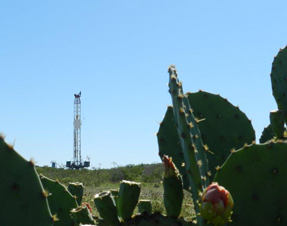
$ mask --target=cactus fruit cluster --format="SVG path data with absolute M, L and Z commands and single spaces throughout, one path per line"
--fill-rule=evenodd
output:
M 225 225 L 242 226 L 259 226 L 287 225 L 287 198 L 286 194 L 287 188 L 287 135 L 286 131 L 287 113 L 287 47 L 279 51 L 273 62 L 271 72 L 271 79 L 273 94 L 279 109 L 270 112 L 270 124 L 264 130 L 260 139 L 260 144 L 255 143 L 255 132 L 250 121 L 242 111 L 220 96 L 203 91 L 192 93 L 184 93 L 182 84 L 179 80 L 175 66 L 170 66 L 168 70 L 169 76 L 169 91 L 173 105 L 168 107 L 157 134 L 159 154 L 164 166 L 163 186 L 164 190 L 163 201 L 166 211 L 166 215 L 154 211 L 150 200 L 139 200 L 142 184 L 135 182 L 122 180 L 118 188 L 101 192 L 93 196 L 93 200 L 100 217 L 93 216 L 91 208 L 87 203 L 82 203 L 84 188 L 82 183 L 71 183 L 66 187 L 57 181 L 38 174 L 32 161 L 27 161 L 16 152 L 11 145 L 6 144 L 3 136 L 0 136 L 0 158 L 5 160 L 0 166 L 0 214 L 0 225 L 25 226 L 89 226 L 93 225 L 104 226 L 172 226 L 178 225 L 187 226 L 195 225 L 202 226 L 221 226 Z M 181 217 L 184 188 L 192 196 L 195 214 L 192 221 L 187 221 Z M 133 213 L 138 207 L 138 214 Z

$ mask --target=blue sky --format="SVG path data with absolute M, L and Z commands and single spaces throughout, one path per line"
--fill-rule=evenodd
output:
M 167 69 L 170 64 L 176 64 L 185 91 L 195 92 L 200 89 L 214 93 L 219 93 L 235 105 L 239 105 L 252 121 L 258 139 L 264 127 L 269 124 L 269 111 L 277 108 L 272 94 L 269 76 L 273 59 L 279 49 L 287 44 L 286 17 L 283 12 L 287 5 L 287 1 L 201 1 L 133 0 L 127 1 L 89 0 L 81 1 L 61 0 L 39 1 L 1 0 L 0 5 L 0 56 L 1 106 L 0 129 L 6 136 L 6 140 L 10 143 L 15 142 L 15 149 L 27 159 L 34 158 L 38 165 L 49 165 L 53 159 L 62 164 L 73 157 L 73 109 L 74 93 L 82 92 L 82 155 L 91 157 L 91 166 L 109 168 L 114 161 L 119 165 L 159 162 L 157 141 L 155 134 L 171 100 L 167 87 L 168 79 Z

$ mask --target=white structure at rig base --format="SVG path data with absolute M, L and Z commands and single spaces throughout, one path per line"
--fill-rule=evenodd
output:
M 74 94 L 75 99 L 74 100 L 74 119 L 73 123 L 74 127 L 74 133 L 73 152 L 73 157 L 72 161 L 67 161 L 66 163 L 66 167 L 72 169 L 78 169 L 91 166 L 89 161 L 82 162 L 81 149 L 81 127 L 82 123 L 81 118 L 81 92 L 78 94 Z

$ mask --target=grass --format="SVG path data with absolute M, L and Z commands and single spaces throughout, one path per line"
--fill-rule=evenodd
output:
M 85 169 L 81 170 L 71 170 L 59 168 L 58 169 L 47 167 L 37 167 L 38 173 L 46 176 L 52 179 L 58 179 L 63 185 L 67 186 L 69 182 L 80 182 L 84 184 L 85 188 L 83 199 L 83 202 L 88 202 L 92 208 L 93 206 L 93 213 L 95 216 L 99 216 L 98 212 L 97 212 L 93 202 L 93 196 L 98 193 L 112 189 L 119 188 L 120 182 L 122 180 L 127 180 L 141 182 L 141 192 L 140 199 L 148 199 L 152 201 L 153 212 L 159 212 L 165 214 L 165 210 L 163 202 L 163 188 L 162 184 L 163 172 L 163 168 L 162 164 L 141 164 L 139 165 L 129 165 L 122 167 L 117 167 L 109 169 L 95 169 L 89 170 Z M 188 220 L 195 216 L 193 206 L 191 195 L 189 192 L 184 191 L 184 199 L 181 216 Z M 134 214 L 138 212 L 136 207 Z

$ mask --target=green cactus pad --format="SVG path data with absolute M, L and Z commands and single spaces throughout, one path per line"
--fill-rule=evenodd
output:
M 110 191 L 116 201 L 115 197 L 116 198 L 117 198 L 119 193 L 119 189 L 111 189 Z
M 271 140 L 276 136 L 272 128 L 271 124 L 270 124 L 266 127 L 265 127 L 259 140 L 260 144 L 266 143 L 266 142 Z
M 250 144 L 255 138 L 255 132 L 250 121 L 243 112 L 225 99 L 217 95 L 202 91 L 195 93 L 186 93 L 192 108 L 194 116 L 198 119 L 199 123 L 198 123 L 203 143 L 207 146 L 210 151 L 207 152 L 211 174 L 212 179 L 216 171 L 215 167 L 221 166 L 229 155 L 232 149 L 238 149 L 244 146 L 244 144 Z M 159 149 L 159 154 L 162 159 L 164 154 L 172 157 L 175 164 L 183 177 L 184 189 L 189 191 L 189 185 L 185 167 L 184 168 L 185 162 L 177 133 L 172 111 L 172 107 L 168 107 L 164 118 L 157 134 Z
M 47 199 L 47 195 L 42 186 L 34 165 L 33 161 L 27 161 L 14 150 L 12 146 L 5 143 L 4 138 L 0 135 L 0 158 L 2 162 L 0 166 L 0 203 L 1 201 L 0 210 L 0 225 L 7 226 L 21 226 L 25 225 L 34 226 L 53 226 L 53 218 L 50 212 Z
M 140 183 L 139 183 L 128 181 L 123 180 L 122 182 L 121 180 L 120 186 L 117 204 L 118 210 L 122 219 L 125 221 L 131 217 L 136 206 L 138 202 L 140 193 L 141 187 Z
M 81 206 L 71 210 L 72 217 L 75 223 L 75 226 L 79 226 L 85 224 L 90 224 L 95 225 L 92 214 L 91 214 L 89 209 L 85 206 Z
M 178 218 L 181 212 L 181 208 L 183 200 L 183 190 L 182 181 L 180 177 L 169 177 L 163 179 L 164 195 L 164 205 L 166 210 L 167 216 L 175 218 Z
M 270 114 L 270 120 L 271 126 L 275 135 L 277 139 L 284 139 L 284 133 L 285 129 L 284 124 L 286 116 L 285 112 L 282 110 L 277 110 L 275 111 L 271 111 Z
M 201 139 L 201 134 L 196 120 L 193 114 L 193 111 L 187 98 L 184 94 L 182 84 L 178 78 L 177 72 L 174 65 L 172 65 L 168 68 L 169 78 L 169 92 L 171 96 L 173 105 L 173 110 L 176 127 L 180 138 L 180 142 L 182 147 L 183 154 L 185 161 L 185 165 L 189 178 L 189 180 L 193 194 L 193 198 L 197 199 L 197 193 L 209 184 L 209 178 L 208 174 L 209 170 L 208 162 L 205 149 Z
M 200 121 L 198 124 L 200 129 L 203 142 L 208 147 L 211 152 L 207 152 L 207 157 L 209 161 L 209 166 L 213 179 L 213 177 L 216 172 L 216 167 L 221 166 L 230 154 L 232 149 L 236 150 L 243 147 L 246 144 L 251 144 L 255 139 L 255 132 L 250 120 L 247 117 L 239 108 L 231 104 L 228 100 L 223 98 L 219 95 L 212 94 L 204 91 L 200 91 L 195 93 L 187 93 L 187 97 L 194 112 L 194 116 Z
M 110 191 L 106 191 L 108 192 L 102 192 L 94 196 L 94 202 L 97 209 L 101 217 L 103 218 L 104 222 L 106 222 L 110 225 L 112 226 L 116 226 L 120 224 L 120 222 L 118 218 L 116 205 L 112 195 L 111 195 Z
M 74 196 L 76 196 L 78 205 L 81 205 L 83 195 L 84 191 L 84 188 L 82 183 L 75 182 L 77 183 L 69 183 L 68 187 L 68 191 Z
M 162 158 L 165 170 L 163 182 L 164 192 L 164 204 L 166 211 L 168 217 L 178 218 L 181 212 L 181 209 L 183 201 L 183 189 L 182 180 L 180 175 L 178 171 L 171 158 L 164 156 L 163 159 Z
M 111 193 L 115 202 L 116 207 L 117 209 L 117 213 L 119 217 L 121 217 L 118 209 L 118 203 L 117 205 L 118 199 L 119 189 L 110 189 L 110 193 Z
M 139 200 L 138 205 L 137 203 L 138 208 L 138 212 L 141 213 L 145 212 L 149 214 L 153 213 L 152 212 L 152 207 L 151 200 Z
M 283 110 L 287 113 L 287 96 L 286 92 L 287 88 L 287 60 L 286 62 L 287 56 L 287 48 L 285 47 L 284 49 L 280 49 L 272 64 L 272 68 L 270 76 L 271 76 L 271 80 L 272 86 L 273 95 L 277 103 L 278 107 L 279 110 Z
M 72 226 L 74 223 L 70 213 L 71 210 L 78 207 L 75 196 L 74 198 L 64 185 L 60 184 L 58 181 L 50 179 L 40 174 L 40 178 L 44 188 L 49 192 L 48 200 L 51 211 L 53 215 L 55 214 L 59 220 L 54 223 L 54 226 Z
M 266 226 L 282 224 L 286 226 L 287 218 L 287 207 L 286 209 L 287 197 L 286 195 L 287 187 L 286 177 L 287 173 L 287 143 L 272 143 L 248 146 L 233 153 L 217 173 L 214 179 L 219 185 L 223 186 L 229 191 L 233 198 L 234 202 L 234 206 L 232 218 L 232 225 L 236 226 L 249 225 L 255 225 Z
M 200 193 L 202 192 L 205 187 L 209 185 L 209 169 L 208 162 L 206 154 L 206 150 L 202 142 L 201 135 L 197 122 L 193 114 L 193 111 L 186 96 L 184 94 L 182 84 L 178 78 L 177 72 L 174 65 L 172 65 L 168 68 L 169 78 L 169 92 L 171 96 L 173 105 L 173 110 L 176 128 L 179 136 L 185 162 L 185 165 L 187 172 L 191 189 L 195 212 L 198 213 L 199 211 L 199 205 L 198 205 Z M 203 220 L 196 214 L 198 224 L 201 225 Z
M 172 106 L 168 106 L 166 113 L 163 120 L 160 124 L 160 126 L 159 130 L 157 134 L 157 137 L 159 149 L 159 155 L 161 159 L 162 159 L 164 155 L 167 155 L 171 157 L 174 163 L 182 176 L 183 183 L 184 189 L 190 191 L 189 178 L 188 180 L 187 172 L 185 167 L 185 163 L 183 153 L 175 124 L 173 113 L 173 108 Z

